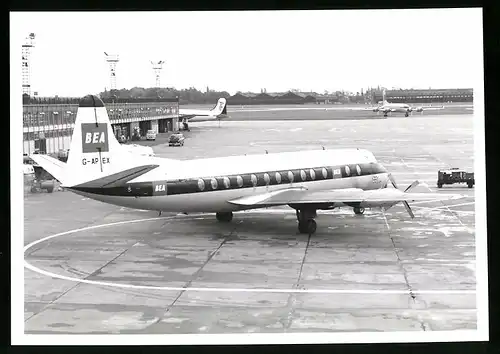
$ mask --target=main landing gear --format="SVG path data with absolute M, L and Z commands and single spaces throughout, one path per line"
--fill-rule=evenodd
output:
M 314 219 L 317 215 L 315 209 L 303 209 L 301 210 L 297 209 L 296 214 L 298 222 L 298 229 L 300 233 L 308 234 L 312 234 L 315 233 L 317 227 L 316 223 Z
M 405 117 L 408 117 L 409 115 L 409 113 L 407 111 L 405 114 Z
M 365 209 L 361 207 L 354 207 L 353 209 L 355 214 L 360 215 L 364 213 Z
M 217 214 L 216 212 L 216 217 L 219 222 L 231 222 L 233 218 L 233 213 L 231 212 L 218 212 Z

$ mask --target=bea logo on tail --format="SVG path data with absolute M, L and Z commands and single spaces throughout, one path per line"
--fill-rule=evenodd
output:
M 81 127 L 82 133 L 82 152 L 84 153 L 105 152 L 109 152 L 108 137 L 108 127 L 107 123 L 99 123 L 97 127 L 95 123 L 82 123 Z

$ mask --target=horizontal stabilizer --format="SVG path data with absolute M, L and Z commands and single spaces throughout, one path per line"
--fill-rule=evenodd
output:
M 74 186 L 80 188 L 109 188 L 122 186 L 126 183 L 158 167 L 160 165 L 145 165 L 143 166 L 139 166 L 116 173 L 103 177 Z
M 64 184 L 63 178 L 64 180 L 63 172 L 66 165 L 65 163 L 59 160 L 49 156 L 41 154 L 33 154 L 28 156 L 39 165 L 46 171 L 56 179 L 60 182 Z

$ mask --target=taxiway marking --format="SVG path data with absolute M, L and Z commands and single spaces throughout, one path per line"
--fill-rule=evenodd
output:
M 293 293 L 336 294 L 391 294 L 410 295 L 410 290 L 362 289 L 303 289 L 282 289 L 260 288 L 215 288 L 181 287 L 155 286 L 124 284 L 120 283 L 98 281 L 85 279 L 80 279 L 54 273 L 35 267 L 24 259 L 24 267 L 32 271 L 50 277 L 74 282 L 102 286 L 121 288 L 149 290 L 178 291 L 211 292 L 231 292 L 235 293 L 239 292 L 268 293 Z M 76 229 L 48 236 L 30 243 L 24 247 L 24 253 L 37 244 L 59 237 L 84 231 L 94 229 L 126 224 L 151 221 L 160 220 L 166 220 L 176 218 L 176 216 L 170 216 L 168 217 L 160 217 L 130 220 L 92 226 Z M 451 295 L 456 294 L 460 295 L 471 294 L 475 294 L 476 290 L 469 290 L 412 290 L 412 294 L 442 294 Z

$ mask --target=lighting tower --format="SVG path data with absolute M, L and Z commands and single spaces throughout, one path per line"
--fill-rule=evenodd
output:
M 160 88 L 160 73 L 162 69 L 162 64 L 166 62 L 162 61 L 159 61 L 156 63 L 150 61 L 151 63 L 152 64 L 156 79 L 156 88 Z
M 35 34 L 31 32 L 25 40 L 25 42 L 22 46 L 22 91 L 23 95 L 26 94 L 30 96 L 31 94 L 31 88 L 30 84 L 31 78 L 31 64 L 30 60 L 31 54 L 31 50 L 34 46 Z
M 108 55 L 105 51 L 104 53 L 106 56 L 106 61 L 108 62 L 110 70 L 110 91 L 112 90 L 116 90 L 116 66 L 119 61 L 119 56 L 117 55 Z

